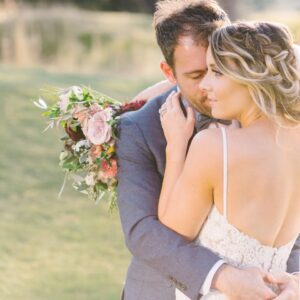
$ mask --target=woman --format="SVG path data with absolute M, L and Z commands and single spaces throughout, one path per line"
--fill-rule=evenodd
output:
M 158 210 L 160 222 L 189 239 L 197 241 L 216 252 L 228 262 L 239 267 L 258 266 L 272 273 L 286 271 L 286 264 L 295 240 L 300 232 L 300 189 L 297 185 L 300 181 L 300 161 L 299 157 L 300 143 L 300 80 L 296 68 L 296 62 L 291 35 L 284 26 L 268 23 L 238 23 L 219 29 L 213 33 L 207 53 L 208 72 L 201 84 L 206 91 L 210 100 L 213 117 L 221 119 L 237 119 L 240 123 L 242 128 L 213 128 L 199 132 L 193 140 L 186 156 L 189 139 L 193 134 L 195 120 L 193 111 L 189 107 L 185 118 L 180 108 L 178 93 L 172 93 L 160 110 L 162 125 L 167 142 L 166 154 L 167 162 Z M 225 295 L 213 291 L 203 299 L 226 299 Z M 176 299 L 187 299 L 179 290 Z

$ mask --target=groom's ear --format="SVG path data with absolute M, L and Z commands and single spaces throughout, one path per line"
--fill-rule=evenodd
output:
M 175 77 L 175 75 L 173 69 L 169 66 L 170 65 L 166 63 L 168 62 L 163 61 L 162 63 L 161 61 L 160 67 L 166 78 L 172 83 L 176 85 L 177 85 L 177 81 Z

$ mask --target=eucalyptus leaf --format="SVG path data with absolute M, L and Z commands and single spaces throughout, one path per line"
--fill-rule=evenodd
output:
M 102 199 L 106 193 L 104 192 L 106 191 L 100 191 L 97 197 L 96 196 L 95 204 L 99 204 L 99 203 Z

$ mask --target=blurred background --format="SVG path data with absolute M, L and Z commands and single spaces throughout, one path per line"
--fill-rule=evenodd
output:
M 1 96 L 0 141 L 0 300 L 91 300 L 95 299 L 112 300 L 119 299 L 130 256 L 124 245 L 118 214 L 110 216 L 105 203 L 96 206 L 82 195 L 78 195 L 68 184 L 61 199 L 56 200 L 64 176 L 58 166 L 58 157 L 61 147 L 59 141 L 60 133 L 55 131 L 44 133 L 45 121 L 32 102 L 42 95 L 45 87 L 51 86 L 66 87 L 72 85 L 85 84 L 123 101 L 130 100 L 138 91 L 162 78 L 159 68 L 161 54 L 155 42 L 154 32 L 151 24 L 155 1 L 149 0 L 76 0 L 62 1 L 56 0 L 33 1 L 1 0 L 0 5 L 0 92 Z M 224 0 L 219 2 L 229 13 L 233 20 L 240 19 L 272 20 L 284 23 L 292 30 L 296 41 L 300 41 L 300 0 Z

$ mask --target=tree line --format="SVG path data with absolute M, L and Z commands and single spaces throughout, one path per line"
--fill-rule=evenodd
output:
M 65 1 L 59 0 L 0 0 L 0 3 L 6 2 L 27 3 L 34 5 L 47 4 L 47 5 L 56 4 L 72 4 L 78 7 L 85 9 L 93 10 L 112 11 L 125 11 L 134 12 L 153 13 L 155 9 L 155 4 L 157 0 L 63 0 Z M 260 10 L 270 7 L 279 1 L 277 0 L 246 0 L 242 1 L 234 0 L 217 0 L 220 5 L 227 11 L 232 19 L 239 17 L 239 11 L 244 9 L 246 4 L 247 9 L 254 10 Z M 292 3 L 296 3 L 300 0 L 288 0 Z

